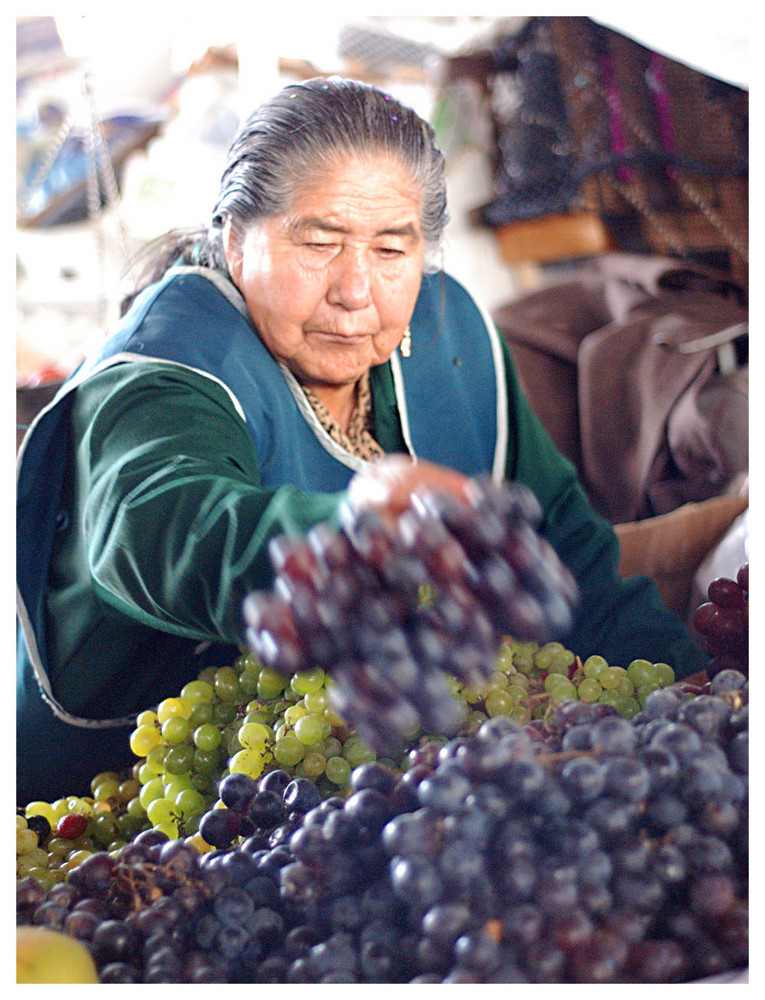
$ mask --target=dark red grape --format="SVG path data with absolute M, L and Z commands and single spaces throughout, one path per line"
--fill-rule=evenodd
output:
M 746 596 L 740 585 L 735 581 L 726 577 L 718 577 L 708 585 L 707 592 L 709 600 L 721 608 L 740 609 L 746 607 Z
M 711 620 L 718 610 L 716 605 L 713 602 L 709 601 L 701 604 L 697 607 L 693 614 L 692 622 L 695 629 L 702 635 L 707 635 L 710 629 Z

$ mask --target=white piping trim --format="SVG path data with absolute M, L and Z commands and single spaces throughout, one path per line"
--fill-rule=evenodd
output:
M 508 420 L 508 396 L 505 370 L 499 332 L 487 309 L 474 299 L 475 304 L 483 318 L 489 338 L 494 363 L 496 386 L 497 427 L 496 434 L 496 444 L 492 472 L 492 477 L 495 482 L 500 483 L 504 480 L 509 435 Z
M 133 724 L 137 714 L 113 719 L 93 719 L 77 716 L 66 711 L 54 698 L 47 673 L 43 668 L 37 644 L 26 607 L 17 586 L 16 591 L 17 612 L 27 646 L 30 662 L 43 700 L 57 717 L 66 723 L 80 728 L 93 729 L 111 729 Z
M 408 451 L 416 464 L 418 458 L 411 438 L 411 434 L 403 373 L 400 359 L 395 350 L 390 358 L 391 367 L 402 433 Z
M 16 603 L 17 613 L 27 647 L 32 668 L 40 690 L 41 697 L 57 717 L 68 724 L 88 729 L 115 728 L 132 724 L 136 715 L 113 719 L 95 720 L 77 716 L 66 711 L 54 698 L 48 675 L 44 669 L 28 611 L 17 585 L 16 590 Z M 160 363 L 196 372 L 222 387 L 226 391 L 243 423 L 245 419 L 244 412 L 236 396 L 224 382 L 209 373 L 182 363 L 123 351 L 107 359 L 92 368 L 86 369 L 76 375 L 37 416 L 30 427 L 30 432 L 35 425 L 52 406 L 75 389 L 89 376 L 123 362 L 140 363 Z M 17 480 L 21 465 L 21 458 L 30 433 L 28 432 L 20 449 L 17 464 Z

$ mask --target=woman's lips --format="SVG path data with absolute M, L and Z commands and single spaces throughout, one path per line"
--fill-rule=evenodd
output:
M 311 330 L 306 332 L 308 336 L 315 336 L 325 340 L 343 344 L 355 344 L 362 343 L 374 335 L 368 332 L 354 333 L 343 333 L 321 330 Z

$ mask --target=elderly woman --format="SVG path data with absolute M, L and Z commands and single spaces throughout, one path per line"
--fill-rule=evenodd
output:
M 253 114 L 233 142 L 209 232 L 187 236 L 163 256 L 98 357 L 86 361 L 38 420 L 21 453 L 19 488 L 18 801 L 55 796 L 82 788 L 96 770 L 124 763 L 133 714 L 176 692 L 207 663 L 226 663 L 242 639 L 241 607 L 245 594 L 270 584 L 267 541 L 279 533 L 303 533 L 320 520 L 332 520 L 349 488 L 373 482 L 376 490 L 357 489 L 369 501 L 398 510 L 415 487 L 431 482 L 458 493 L 479 472 L 526 483 L 544 510 L 541 530 L 579 581 L 582 610 L 566 642 L 582 656 L 598 652 L 616 664 L 638 656 L 669 661 L 679 677 L 701 669 L 704 660 L 677 617 L 664 610 L 654 585 L 645 578 L 619 579 L 617 542 L 610 526 L 592 512 L 571 465 L 558 454 L 521 395 L 511 358 L 490 320 L 457 282 L 436 267 L 447 216 L 442 158 L 429 127 L 414 112 L 374 88 L 346 80 L 315 80 L 285 89 Z M 388 455 L 417 458 L 403 465 Z

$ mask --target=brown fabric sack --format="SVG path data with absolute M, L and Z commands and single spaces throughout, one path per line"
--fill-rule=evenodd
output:
M 614 524 L 664 514 L 684 503 L 721 495 L 734 477 L 748 468 L 748 309 L 743 289 L 706 268 L 671 259 L 619 253 L 605 255 L 575 267 L 570 278 L 503 305 L 493 314 L 511 349 L 526 397 L 560 450 L 577 466 L 583 484 L 597 510 Z

